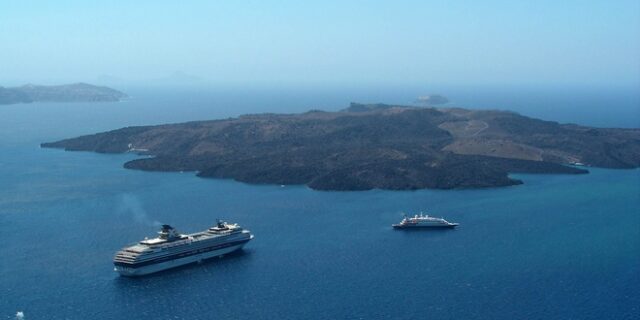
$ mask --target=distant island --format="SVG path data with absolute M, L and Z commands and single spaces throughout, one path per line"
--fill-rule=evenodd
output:
M 416 101 L 417 104 L 428 106 L 432 106 L 449 103 L 448 102 L 450 101 L 446 97 L 438 94 L 434 94 L 430 95 L 427 95 L 418 97 Z
M 318 190 L 365 190 L 374 188 L 400 190 L 431 188 L 441 189 L 495 187 L 521 184 L 519 180 L 509 177 L 508 173 L 552 173 L 575 174 L 588 173 L 585 169 L 566 165 L 579 164 L 611 168 L 634 168 L 640 166 L 640 129 L 606 129 L 559 123 L 531 118 L 507 111 L 471 110 L 456 108 L 425 108 L 394 105 L 352 103 L 350 107 L 338 112 L 311 111 L 303 114 L 259 114 L 221 120 L 201 121 L 176 124 L 131 127 L 49 143 L 42 143 L 42 147 L 109 153 L 133 152 L 151 156 L 127 162 L 124 166 L 131 169 L 158 171 L 197 171 L 200 177 L 227 178 L 255 184 L 304 184 Z
M 84 83 L 75 83 L 66 85 L 48 86 L 27 84 L 19 87 L 14 87 L 8 88 L 0 87 L 0 104 L 10 104 L 39 102 L 115 102 L 127 97 L 127 95 L 117 90 L 102 86 L 96 86 Z

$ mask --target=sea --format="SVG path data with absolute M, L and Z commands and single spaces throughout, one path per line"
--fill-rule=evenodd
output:
M 0 319 L 516 319 L 640 319 L 640 170 L 590 168 L 588 175 L 512 175 L 525 183 L 519 186 L 471 190 L 446 190 L 333 192 L 315 191 L 300 185 L 251 185 L 229 180 L 197 178 L 193 172 L 146 172 L 123 169 L 123 163 L 137 157 L 133 154 L 100 154 L 39 148 L 40 143 L 131 126 L 226 118 L 249 113 L 280 112 L 293 113 L 314 109 L 337 110 L 347 107 L 351 101 L 412 104 L 417 96 L 437 92 L 450 98 L 449 106 L 511 110 L 541 119 L 602 127 L 640 128 L 640 91 L 634 88 L 414 87 L 323 88 L 301 87 L 154 87 L 133 86 L 121 88 L 131 99 L 116 103 L 38 103 L 0 106 Z M 256 236 L 239 253 L 141 278 L 122 278 L 113 270 L 112 257 L 119 248 L 155 234 L 160 224 L 170 224 L 185 233 L 200 231 L 214 224 L 217 218 L 241 224 Z M 411 232 L 393 230 L 390 225 L 399 221 L 404 213 L 422 212 L 460 223 L 458 229 Z

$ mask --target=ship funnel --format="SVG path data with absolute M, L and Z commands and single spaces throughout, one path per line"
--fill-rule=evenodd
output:
M 180 238 L 180 236 L 178 232 L 172 227 L 170 225 L 164 224 L 160 232 L 158 232 L 160 240 L 161 239 L 167 240 L 171 241 Z

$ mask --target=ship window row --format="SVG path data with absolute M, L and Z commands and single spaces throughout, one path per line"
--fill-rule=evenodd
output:
M 196 246 L 190 246 L 186 247 L 181 250 L 166 252 L 161 255 L 145 257 L 141 257 L 136 262 L 140 262 L 152 260 L 156 260 L 172 256 L 179 255 L 186 253 L 203 249 L 207 249 L 211 248 L 218 247 L 228 244 L 229 243 L 219 243 L 215 244 L 211 243 L 203 243 Z M 233 241 L 238 241 L 237 239 Z

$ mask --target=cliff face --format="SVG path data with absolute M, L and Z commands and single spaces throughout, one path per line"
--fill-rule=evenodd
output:
M 127 97 L 124 93 L 107 87 L 101 87 L 83 83 L 76 83 L 76 84 L 53 86 L 27 85 L 11 88 L 4 88 L 0 87 L 0 104 L 7 104 L 36 102 L 101 102 L 118 101 Z
M 164 171 L 198 171 L 198 176 L 234 179 L 250 183 L 289 184 L 306 184 L 314 189 L 335 190 L 450 188 L 470 188 L 514 185 L 522 182 L 507 177 L 509 172 L 536 173 L 584 173 L 588 171 L 562 165 L 580 162 L 589 165 L 614 168 L 631 168 L 640 166 L 640 129 L 601 129 L 537 120 L 509 112 L 422 108 L 382 105 L 355 105 L 341 112 L 310 112 L 302 114 L 274 114 L 248 115 L 233 119 L 141 127 L 132 127 L 50 143 L 41 146 L 77 150 L 114 153 L 133 151 L 155 156 L 125 163 L 125 168 Z

